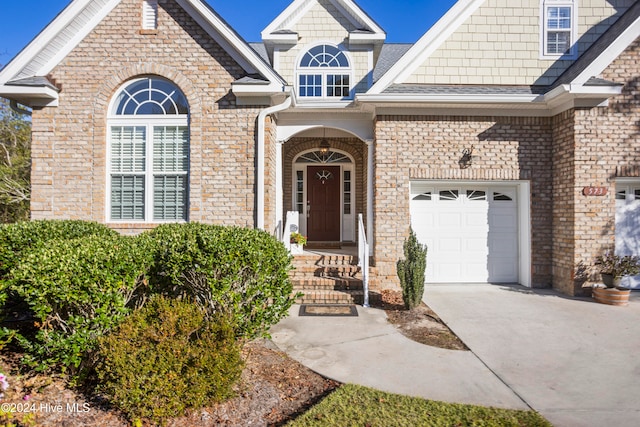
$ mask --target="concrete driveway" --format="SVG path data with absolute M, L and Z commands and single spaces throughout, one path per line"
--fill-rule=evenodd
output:
M 468 346 L 477 357 L 507 386 L 526 403 L 544 416 L 556 426 L 576 427 L 589 426 L 640 426 L 640 292 L 634 292 L 629 307 L 616 307 L 598 304 L 587 298 L 567 298 L 549 290 L 530 290 L 520 286 L 479 284 L 447 285 L 427 285 L 424 300 Z

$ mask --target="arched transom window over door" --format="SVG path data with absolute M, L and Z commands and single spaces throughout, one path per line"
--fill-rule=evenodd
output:
M 313 47 L 305 53 L 300 61 L 298 68 L 298 94 L 302 99 L 331 100 L 350 99 L 352 73 L 350 63 L 346 54 L 337 47 L 330 45 L 324 44 Z
M 189 140 L 189 108 L 184 94 L 170 81 L 156 77 L 145 77 L 128 82 L 117 94 L 112 101 L 108 122 L 108 140 L 109 172 L 107 214 L 111 222 L 151 222 L 184 221 L 188 220 Z

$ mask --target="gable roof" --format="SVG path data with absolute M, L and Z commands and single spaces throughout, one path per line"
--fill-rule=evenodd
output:
M 261 34 L 262 38 L 265 43 L 291 43 L 295 44 L 297 41 L 297 34 L 291 30 L 310 9 L 321 1 L 319 0 L 295 0 L 264 29 Z M 333 5 L 347 19 L 352 23 L 356 30 L 351 32 L 350 37 L 350 43 L 354 44 L 361 43 L 382 43 L 386 38 L 386 34 L 382 28 L 359 6 L 352 0 L 325 0 Z
M 31 106 L 57 105 L 58 92 L 45 77 L 119 4 L 122 0 L 74 0 L 13 59 L 0 71 L 0 95 Z M 262 84 L 258 87 L 251 81 L 241 81 L 234 83 L 233 91 L 249 96 L 280 92 L 286 84 L 283 78 L 257 53 L 203 0 L 174 0 L 250 75 L 261 75 Z M 34 85 L 34 80 L 40 84 Z
M 374 84 L 366 94 L 357 95 L 357 101 L 395 107 L 410 104 L 424 108 L 446 108 L 471 110 L 476 109 L 494 109 L 527 111 L 545 115 L 553 115 L 575 106 L 595 106 L 607 102 L 610 97 L 619 94 L 623 88 L 621 84 L 602 80 L 597 77 L 632 43 L 640 36 L 640 2 L 636 2 L 624 13 L 550 86 L 467 85 L 409 84 L 403 82 L 434 52 L 483 4 L 486 0 L 460 0 L 415 44 L 381 77 Z
M 599 74 L 640 35 L 640 22 L 638 17 L 640 13 L 640 2 L 636 2 L 628 9 L 557 79 L 547 89 L 551 89 L 564 84 L 583 85 L 588 81 Z M 380 78 L 368 92 L 368 94 L 380 94 L 386 92 L 391 85 L 403 84 L 411 74 L 422 65 L 429 56 L 442 47 L 449 37 L 461 27 L 484 4 L 486 0 L 460 0 L 426 33 L 420 39 L 385 75 Z
M 601 73 L 635 40 L 640 36 L 640 2 L 637 1 L 603 34 L 551 85 L 550 89 L 566 84 L 583 84 Z
M 460 0 L 453 5 L 449 11 L 426 32 L 370 89 L 367 94 L 380 94 L 390 85 L 396 83 L 401 83 L 404 78 L 409 75 L 424 62 L 426 58 L 434 52 L 486 1 L 484 0 Z

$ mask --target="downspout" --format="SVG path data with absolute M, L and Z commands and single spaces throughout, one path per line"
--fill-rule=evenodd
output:
M 256 225 L 258 229 L 265 230 L 265 121 L 267 116 L 287 109 L 292 105 L 292 98 L 291 94 L 287 89 L 289 88 L 284 88 L 285 94 L 288 97 L 281 103 L 263 110 L 258 116 L 257 165 L 256 190 L 257 196 L 257 218 Z

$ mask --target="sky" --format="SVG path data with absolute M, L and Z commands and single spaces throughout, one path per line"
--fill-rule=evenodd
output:
M 414 43 L 454 4 L 456 0 L 356 0 L 357 4 L 375 20 L 387 33 L 387 43 Z M 7 63 L 71 2 L 71 0 L 0 0 L 0 64 Z M 260 32 L 290 4 L 293 0 L 205 0 L 248 42 L 260 41 Z

